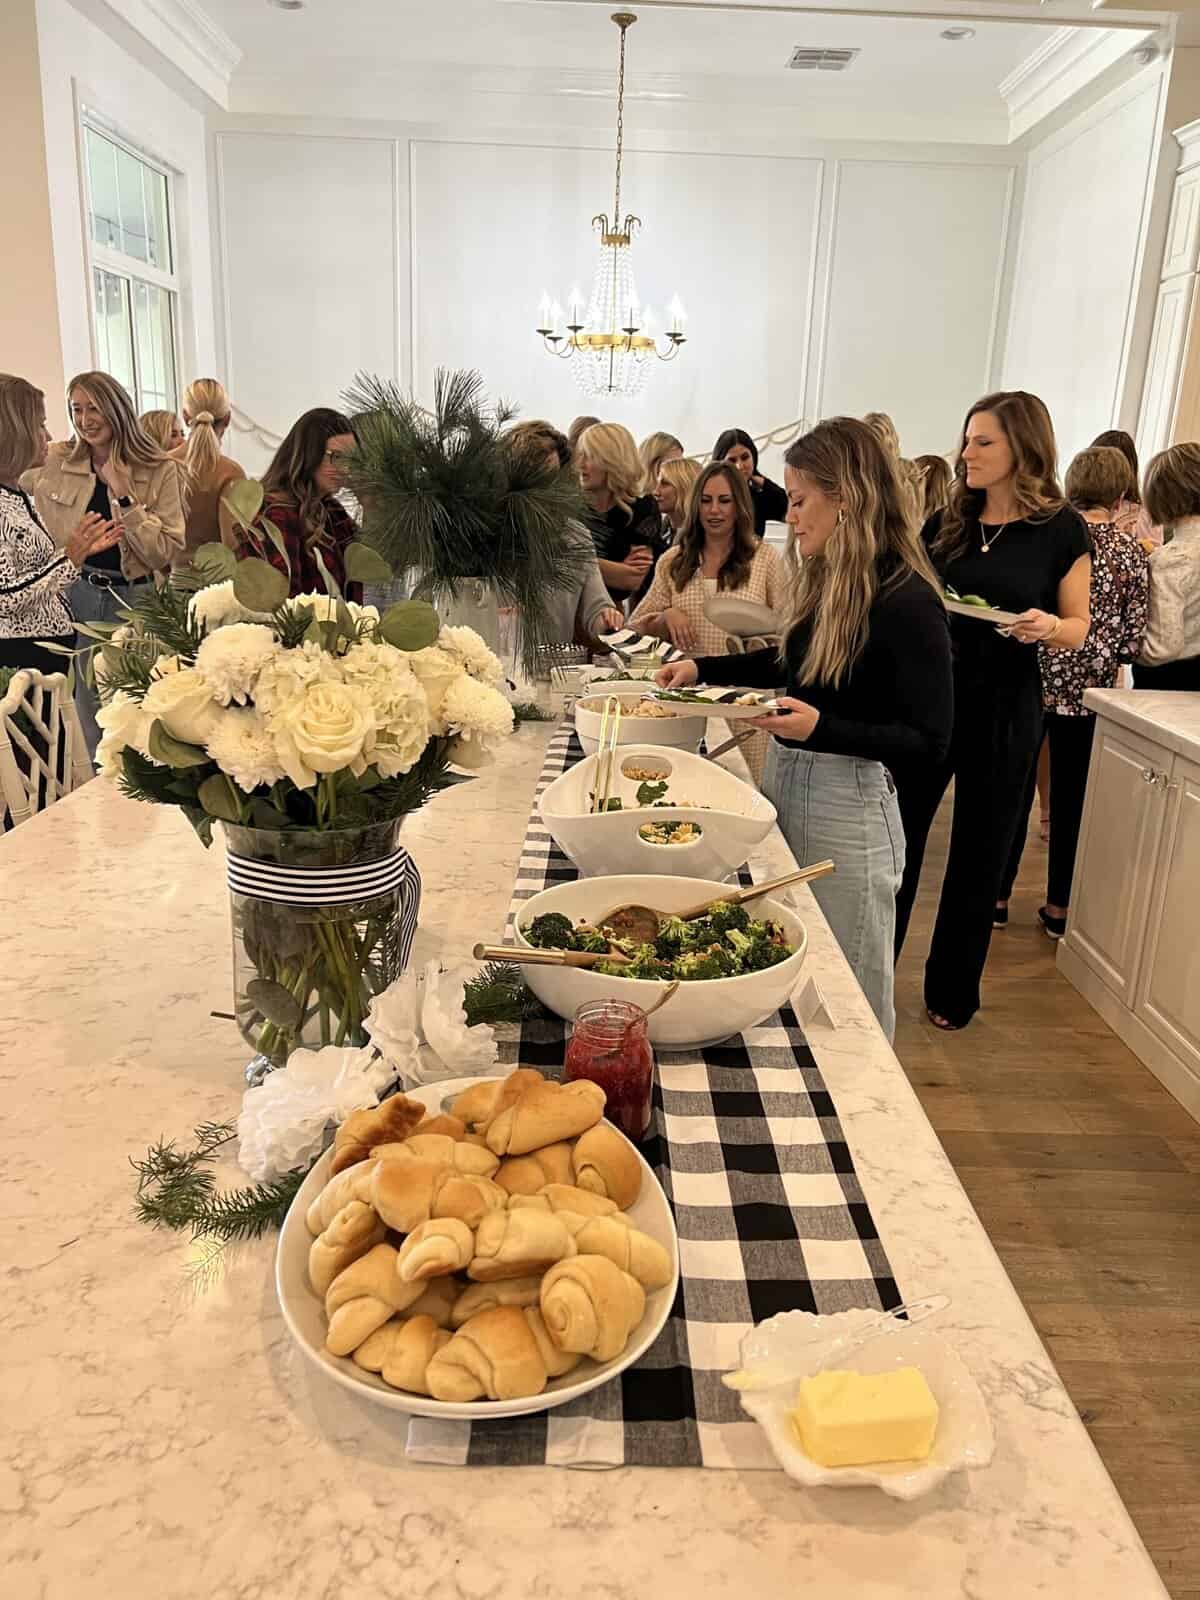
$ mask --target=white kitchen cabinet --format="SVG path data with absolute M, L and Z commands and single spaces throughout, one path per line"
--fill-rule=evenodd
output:
M 1067 933 L 1058 950 L 1058 967 L 1126 1043 L 1193 1115 L 1200 1119 L 1200 694 L 1112 690 L 1088 692 L 1087 703 L 1098 715 Z

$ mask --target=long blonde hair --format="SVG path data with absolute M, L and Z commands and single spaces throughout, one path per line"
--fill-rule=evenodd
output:
M 625 513 L 633 511 L 633 503 L 642 492 L 642 461 L 631 433 L 618 422 L 594 422 L 581 436 L 575 448 L 576 457 L 587 456 L 604 468 L 604 479 L 609 493 Z
M 920 488 L 922 507 L 922 522 L 926 521 L 936 512 L 944 508 L 949 494 L 952 476 L 950 467 L 944 456 L 927 454 L 916 457 L 912 464 L 920 475 Z
M 658 478 L 670 484 L 676 493 L 677 499 L 676 523 L 680 526 L 686 525 L 691 516 L 691 497 L 697 481 L 701 475 L 701 465 L 692 457 L 680 457 L 661 462 L 658 471 Z
M 671 552 L 670 580 L 676 592 L 681 592 L 700 569 L 706 538 L 700 514 L 701 497 L 707 484 L 716 477 L 723 477 L 729 485 L 735 508 L 735 528 L 730 552 L 718 574 L 718 589 L 734 591 L 743 587 L 748 580 L 753 562 L 761 543 L 755 531 L 754 512 L 747 480 L 737 469 L 722 461 L 713 461 L 698 473 L 688 501 L 688 519 Z
M 75 375 L 65 387 L 69 415 L 72 394 L 78 389 L 85 391 L 104 417 L 112 431 L 111 458 L 117 466 L 129 470 L 136 466 L 155 468 L 170 457 L 144 429 L 127 392 L 117 380 L 107 373 L 92 371 Z M 82 438 L 77 437 L 69 455 L 76 460 L 90 459 L 90 449 Z
M 230 403 L 223 385 L 214 378 L 199 378 L 190 383 L 183 397 L 183 414 L 188 433 L 183 459 L 185 471 L 193 486 L 202 489 L 213 486 L 222 455 L 221 437 L 230 418 Z
M 788 447 L 785 465 L 806 475 L 824 494 L 841 502 L 837 525 L 819 555 L 800 560 L 793 540 L 789 541 L 788 560 L 796 579 L 788 629 L 812 618 L 811 636 L 798 679 L 803 684 L 819 682 L 837 686 L 859 657 L 868 637 L 870 612 L 875 600 L 915 573 L 940 597 L 941 590 L 920 540 L 912 498 L 900 476 L 894 455 L 884 447 L 874 429 L 852 417 L 829 418 Z
M 639 454 L 643 469 L 642 494 L 652 494 L 656 485 L 659 471 L 666 458 L 676 451 L 683 453 L 683 443 L 672 435 L 661 430 L 648 435 L 639 445 Z
M 985 492 L 968 488 L 962 455 L 971 418 L 984 412 L 995 415 L 1013 454 L 1012 493 L 1021 519 L 1046 520 L 1066 503 L 1057 478 L 1057 448 L 1050 414 L 1042 400 L 1027 391 L 1001 391 L 983 397 L 970 408 L 964 420 L 955 472 L 942 522 L 931 549 L 940 562 L 948 564 L 964 552 L 968 544 L 967 523 L 980 517 L 986 500 Z
M 153 410 L 142 414 L 139 420 L 144 430 L 164 452 L 170 454 L 173 448 L 171 444 L 171 434 L 178 421 L 177 413 L 169 410 Z

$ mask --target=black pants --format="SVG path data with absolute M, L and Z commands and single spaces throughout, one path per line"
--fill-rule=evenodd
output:
M 1200 657 L 1193 657 L 1156 666 L 1133 665 L 1134 689 L 1178 690 L 1193 691 L 1200 690 Z
M 952 778 L 955 786 L 950 848 L 925 974 L 925 1006 L 957 1026 L 966 1025 L 979 1007 L 981 980 L 991 936 L 994 907 L 1006 869 L 1043 732 L 1040 686 L 1036 673 L 998 692 L 989 680 L 956 675 L 955 723 L 948 762 L 928 779 L 922 793 L 915 782 L 899 792 L 906 833 L 907 865 L 899 898 L 910 911 L 917 887 L 928 828 Z
M 0 667 L 36 669 L 44 674 L 61 673 L 65 674 L 70 671 L 71 663 L 67 657 L 56 654 L 44 648 L 43 641 L 21 637 L 7 637 L 0 639 Z M 69 649 L 75 649 L 75 633 L 51 640 Z
M 1084 806 L 1095 724 L 1094 715 L 1068 716 L 1051 713 L 1045 717 L 1050 757 L 1050 833 L 1048 853 L 1047 904 L 1068 907 Z M 1013 847 L 998 899 L 1007 903 L 1015 884 L 1027 835 L 1027 823 L 1036 786 L 1035 764 L 1014 838 Z

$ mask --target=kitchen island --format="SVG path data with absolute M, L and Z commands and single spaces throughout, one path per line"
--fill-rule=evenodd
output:
M 944 1596 L 1150 1600 L 1165 1593 L 1120 1500 L 975 1214 L 807 890 L 795 893 L 810 939 L 805 976 L 816 978 L 836 1027 L 814 1021 L 808 1035 L 903 1295 L 951 1294 L 938 1325 L 978 1378 L 998 1435 L 994 1463 L 908 1505 L 869 1489 L 803 1491 L 776 1471 L 435 1468 L 406 1461 L 404 1420 L 327 1382 L 292 1346 L 275 1303 L 272 1239 L 236 1250 L 217 1274 L 194 1274 L 195 1247 L 135 1221 L 129 1155 L 237 1112 L 247 1051 L 230 1022 L 211 1014 L 230 1010 L 228 911 L 220 845 L 206 855 L 180 813 L 132 803 L 98 781 L 0 840 L 4 951 L 0 955 L 0 1050 L 5 1078 L 3 1234 L 7 1272 L 0 1456 L 0 1562 L 5 1600 L 367 1600 L 543 1600 L 574 1592 L 594 1600 L 696 1600 L 708 1596 L 874 1600 Z M 549 727 L 525 726 L 480 779 L 447 792 L 406 823 L 402 838 L 421 866 L 426 892 L 413 960 L 461 960 L 478 938 L 499 938 Z M 760 881 L 792 865 L 775 830 L 750 865 Z

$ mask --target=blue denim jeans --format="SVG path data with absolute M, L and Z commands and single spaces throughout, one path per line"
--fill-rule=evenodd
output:
M 894 782 L 878 761 L 806 751 L 772 741 L 761 788 L 777 809 L 779 826 L 800 865 L 828 858 L 835 860 L 836 872 L 809 885 L 889 1041 L 895 1036 L 894 961 L 895 898 L 904 868 L 905 846 Z
M 81 577 L 71 587 L 68 598 L 74 618 L 81 623 L 121 623 L 127 620 L 128 612 L 116 597 L 129 599 L 139 591 L 126 586 L 115 589 L 94 586 Z M 96 693 L 86 682 L 86 663 L 81 657 L 76 663 L 75 702 L 89 756 L 93 757 L 102 734 L 95 720 L 98 704 Z M 86 648 L 96 643 L 85 635 L 77 633 L 75 642 L 78 649 Z

